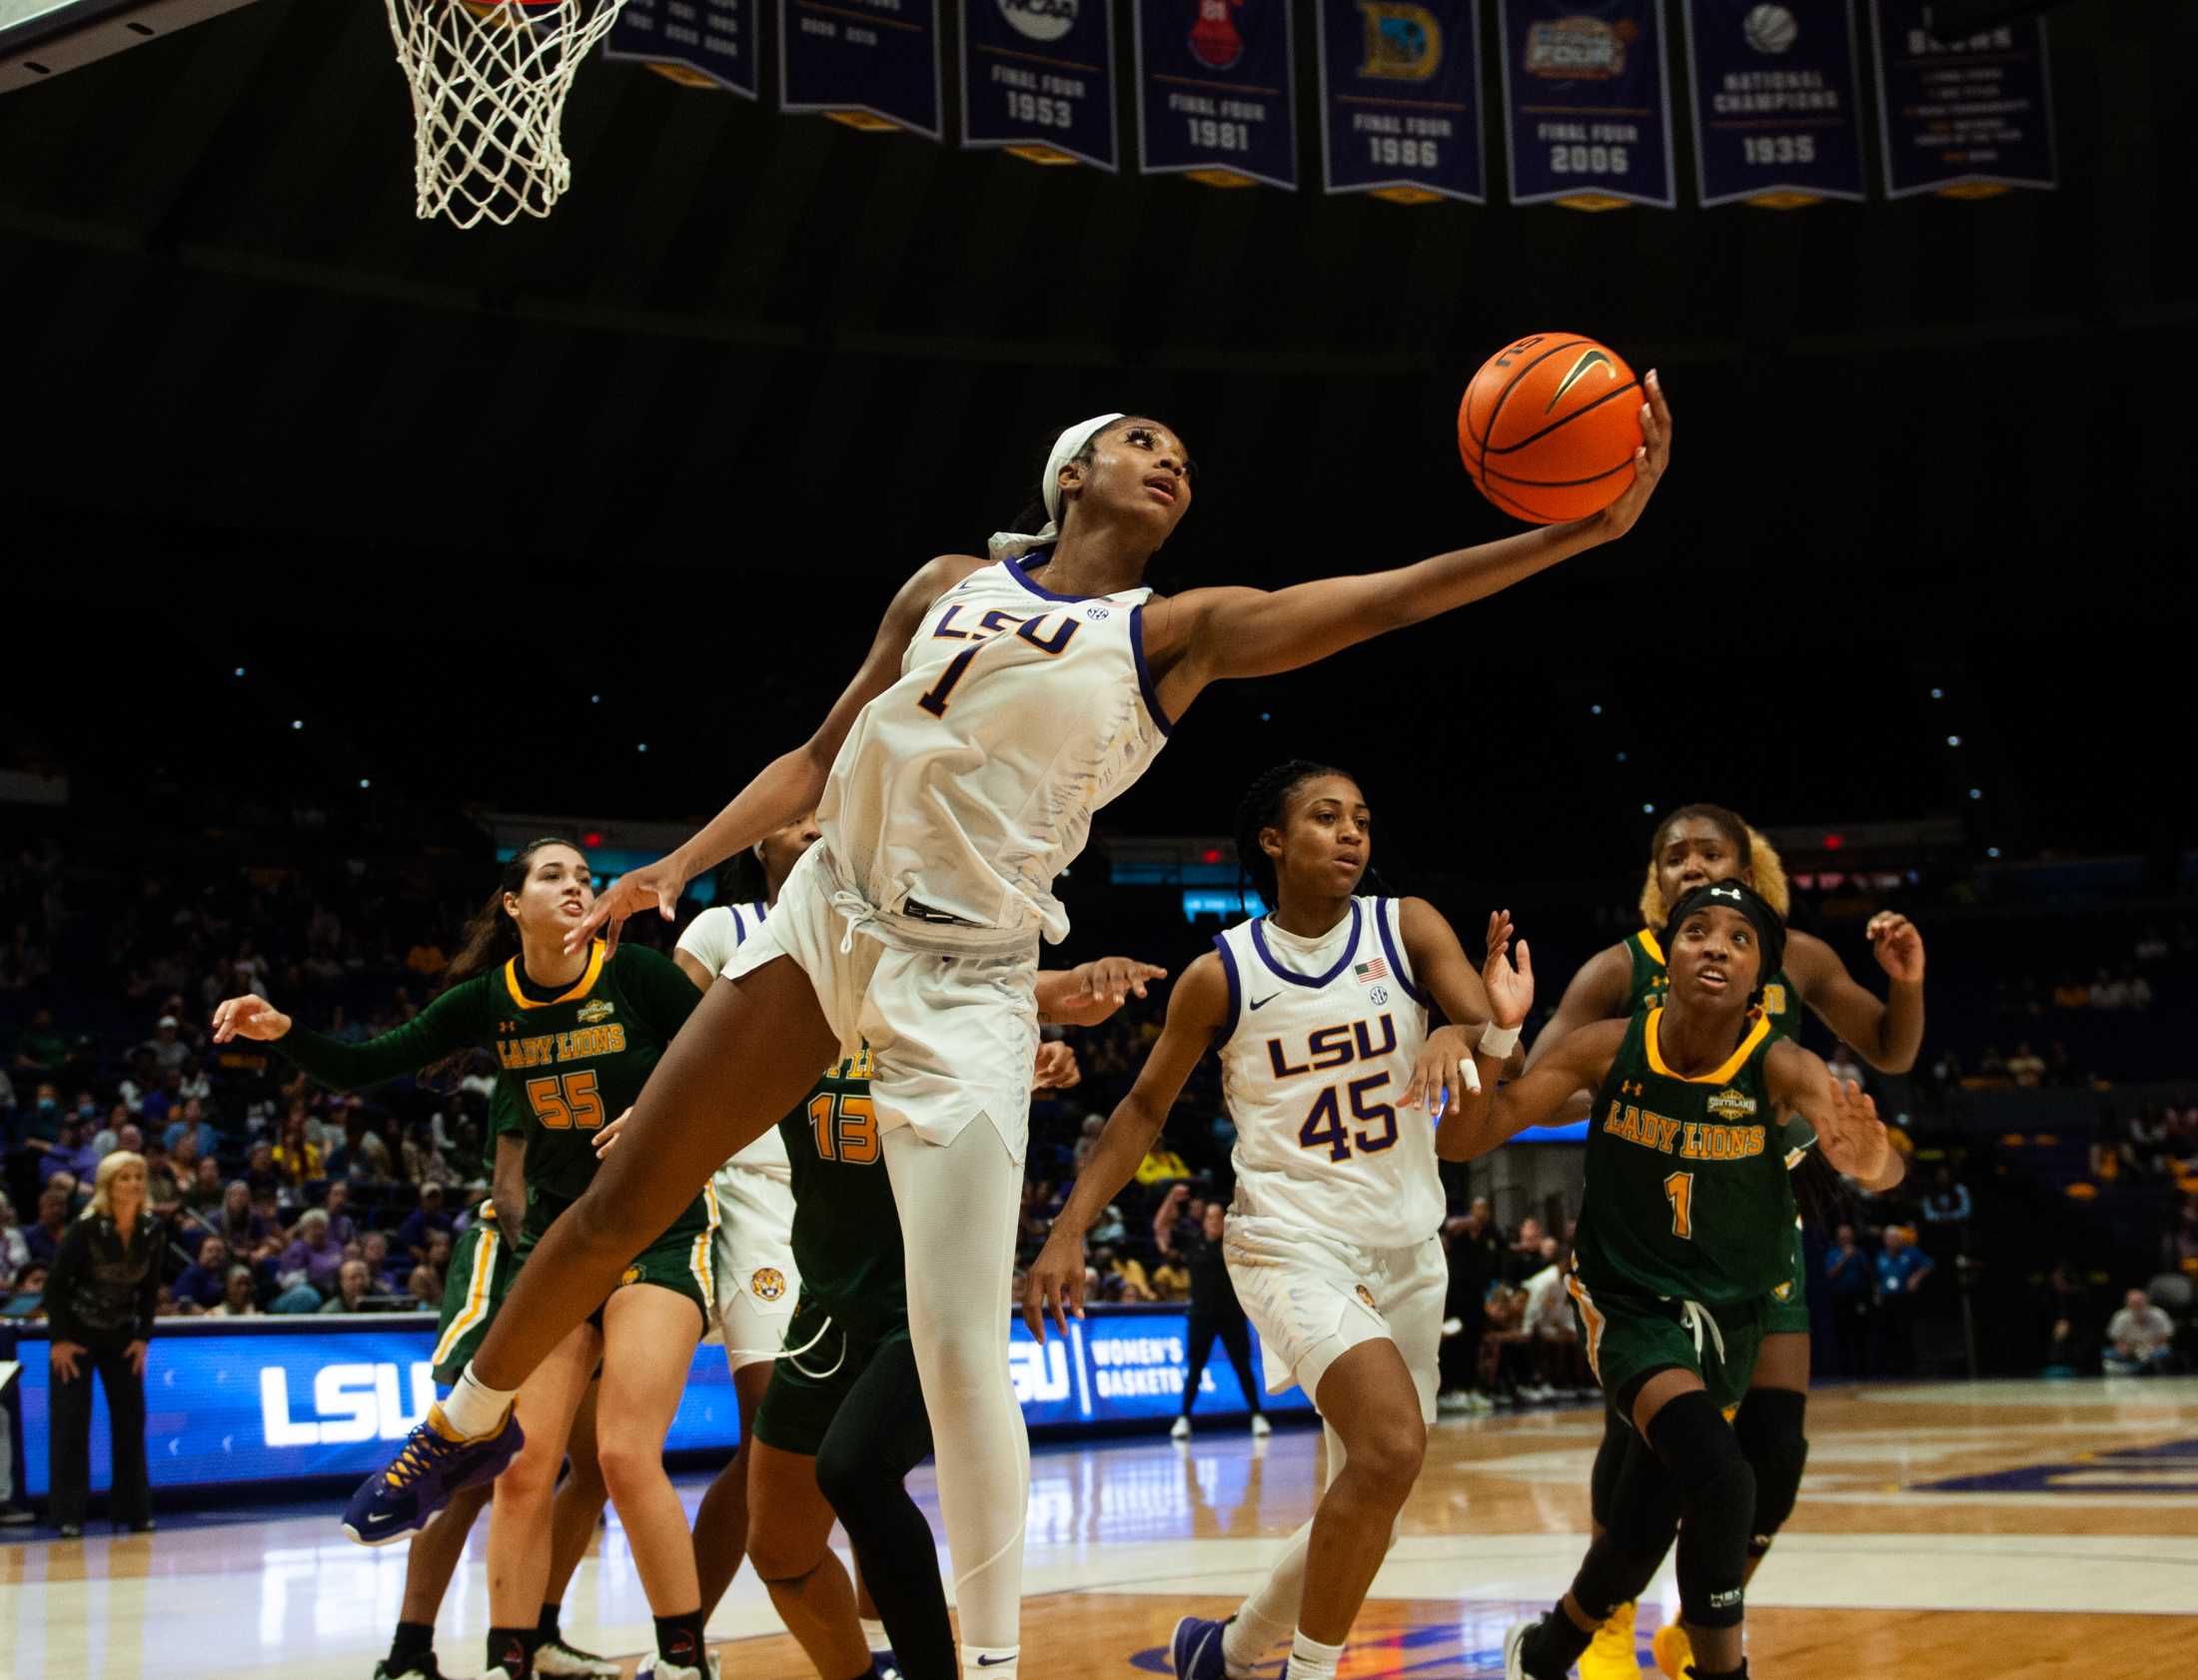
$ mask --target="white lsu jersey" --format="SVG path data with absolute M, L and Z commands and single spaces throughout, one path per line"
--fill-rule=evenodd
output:
M 768 907 L 759 900 L 744 905 L 716 904 L 703 909 L 680 935 L 676 948 L 695 957 L 712 975 L 720 975 L 733 952 L 765 919 Z M 726 1163 L 790 1182 L 790 1162 L 778 1126 L 774 1124 Z
M 1346 922 L 1317 944 L 1280 935 L 1261 918 L 1233 926 L 1215 939 L 1228 981 L 1230 1019 L 1220 1046 L 1226 1107 L 1238 1134 L 1232 1158 L 1238 1181 L 1233 1214 L 1281 1220 L 1359 1249 L 1395 1249 L 1425 1242 L 1440 1230 L 1446 1208 L 1429 1112 L 1399 1106 L 1428 1033 L 1429 1009 L 1404 960 L 1399 901 L 1367 896 L 1355 898 Z
M 989 931 L 1037 931 L 1053 943 L 1065 937 L 1069 919 L 1051 890 L 1055 878 L 1085 847 L 1093 812 L 1132 785 L 1164 743 L 1169 729 L 1144 658 L 1141 613 L 1151 591 L 1144 587 L 1094 597 L 1060 596 L 1040 586 L 1029 563 L 1008 559 L 978 569 L 936 601 L 904 652 L 899 681 L 863 708 L 836 758 L 818 812 L 819 825 L 840 879 L 878 910 L 901 914 L 909 902 Z

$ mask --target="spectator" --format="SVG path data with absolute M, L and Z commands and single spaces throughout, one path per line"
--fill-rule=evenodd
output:
M 194 1054 L 193 1047 L 181 1038 L 179 1017 L 169 1013 L 158 1020 L 153 1038 L 144 1044 L 158 1073 L 164 1076 L 172 1071 L 179 1074 L 184 1064 Z
M 1833 1079 L 1844 1085 L 1850 1083 L 1867 1089 L 1870 1076 L 1853 1050 L 1843 1042 L 1837 1042 L 1826 1059 L 1826 1066 Z
M 209 1309 L 209 1316 L 239 1316 L 260 1315 L 262 1310 L 257 1302 L 255 1280 L 252 1269 L 248 1265 L 234 1264 L 228 1271 L 221 1301 Z
M 2171 1343 L 2175 1326 L 2167 1313 L 2151 1302 L 2142 1289 L 2132 1288 L 2126 1292 L 2123 1305 L 2110 1319 L 2106 1331 L 2107 1350 L 2102 1356 L 2103 1369 L 2110 1374 L 2155 1374 L 2171 1369 Z
M 1934 1226 L 1965 1226 L 1971 1215 L 1971 1198 L 1966 1188 L 1955 1181 L 1950 1167 L 1942 1165 L 1935 1170 L 1933 1189 L 1922 1201 L 1922 1218 Z
M 1187 1439 L 1193 1430 L 1191 1420 L 1214 1339 L 1219 1338 L 1245 1398 L 1254 1436 L 1266 1436 L 1272 1429 L 1262 1413 L 1260 1388 L 1252 1365 L 1247 1318 L 1227 1270 L 1223 1253 L 1226 1213 L 1218 1199 L 1203 1204 L 1200 1228 L 1188 1233 L 1170 1219 L 1156 1219 L 1155 1232 L 1161 1253 L 1179 1260 L 1190 1281 L 1186 1347 L 1188 1362 L 1178 1418 L 1170 1430 L 1174 1439 Z
M 183 1206 L 191 1213 L 210 1220 L 217 1216 L 224 1198 L 225 1188 L 220 1176 L 219 1163 L 210 1157 L 202 1157 L 194 1165 L 191 1177 L 182 1194 Z
M 271 1160 L 278 1182 L 284 1190 L 300 1192 L 307 1183 L 324 1178 L 324 1157 L 321 1148 L 308 1136 L 308 1114 L 303 1104 L 294 1104 L 284 1122 L 280 1141 L 271 1153 Z
M 1844 1224 L 1838 1226 L 1834 1242 L 1825 1257 L 1824 1266 L 1829 1308 L 1841 1375 L 1858 1378 L 1868 1374 L 1868 1346 L 1872 1268 L 1868 1258 L 1859 1248 L 1853 1226 Z
M 1477 1388 L 1480 1351 L 1487 1328 L 1486 1300 L 1502 1274 L 1503 1246 L 1494 1228 L 1488 1199 L 1476 1197 L 1465 1214 L 1448 1222 L 1442 1232 L 1448 1260 L 1444 1336 L 1440 1357 L 1445 1392 L 1464 1395 L 1470 1407 L 1486 1407 L 1487 1401 Z
M 1137 1170 L 1136 1181 L 1141 1187 L 1190 1179 L 1190 1169 L 1180 1156 L 1168 1147 L 1164 1139 L 1156 1138 Z
M 1096 1298 L 1107 1301 L 1151 1302 L 1155 1297 L 1141 1261 L 1120 1256 L 1112 1247 L 1100 1246 L 1091 1251 L 1090 1270 L 1097 1276 L 1098 1290 Z
M 58 1254 L 61 1241 L 68 1230 L 71 1200 L 70 1190 L 49 1185 L 41 1191 L 38 1206 L 38 1223 L 23 1234 L 31 1260 L 50 1266 Z
M 1095 1246 L 1106 1246 L 1121 1243 L 1126 1239 L 1127 1230 L 1122 1211 L 1119 1205 L 1110 1204 L 1088 1234 L 1087 1241 Z
M 146 1209 L 143 1159 L 117 1151 L 101 1163 L 91 1204 L 83 1218 L 72 1223 L 50 1274 L 46 1303 L 53 1331 L 48 1353 L 52 1364 L 49 1516 L 64 1537 L 80 1536 L 89 1493 L 93 1374 L 96 1370 L 109 1402 L 113 1479 L 109 1510 L 116 1524 L 139 1533 L 153 1528 L 145 1435 L 144 1373 L 159 1287 L 161 1248 L 157 1226 Z
M 267 1258 L 278 1249 L 277 1235 L 270 1223 L 253 1208 L 249 1186 L 242 1179 L 226 1186 L 221 1209 L 216 1221 L 216 1231 L 224 1240 L 233 1256 L 252 1262 Z
M 432 1182 L 421 1187 L 419 1207 L 406 1218 L 397 1231 L 396 1247 L 418 1261 L 426 1260 L 430 1236 L 436 1233 L 450 1234 L 455 1222 L 444 1206 L 444 1192 L 441 1185 Z
M 402 1293 L 404 1284 L 401 1277 L 391 1269 L 389 1240 L 386 1234 L 379 1232 L 368 1232 L 361 1240 L 362 1258 L 369 1267 L 373 1285 L 373 1292 L 384 1295 Z
M 1502 1279 L 1510 1286 L 1523 1288 L 1527 1279 L 1545 1267 L 1543 1245 L 1546 1234 L 1539 1220 L 1530 1216 L 1522 1221 L 1517 1239 L 1504 1250 L 1502 1260 Z
M 87 1133 L 88 1124 L 73 1115 L 64 1116 L 56 1141 L 49 1143 L 34 1139 L 27 1141 L 31 1149 L 40 1153 L 39 1173 L 41 1183 L 49 1185 L 59 1176 L 67 1174 L 73 1186 L 91 1180 L 95 1173 L 100 1158 L 91 1147 Z
M 35 1260 L 17 1276 L 14 1289 L 0 1306 L 0 1317 L 22 1320 L 34 1320 L 44 1315 L 43 1295 L 49 1270 L 44 1262 Z
M 448 1279 L 450 1260 L 455 1246 L 451 1232 L 439 1231 L 429 1234 L 424 1262 L 441 1278 Z
M 10 1283 L 31 1261 L 31 1251 L 25 1234 L 19 1227 L 12 1202 L 4 1193 L 0 1193 L 0 1284 Z
M 357 1223 L 348 1211 L 350 1188 L 346 1182 L 337 1180 L 328 1185 L 324 1201 L 324 1210 L 327 1216 L 331 1241 L 340 1249 L 347 1248 L 359 1238 Z
M 2125 983 L 2114 977 L 2108 969 L 2102 967 L 2097 971 L 2088 993 L 2089 1006 L 2095 1010 L 2113 1011 L 2127 1009 L 2129 1005 L 2128 989 Z
M 181 1189 L 165 1149 L 156 1140 L 142 1151 L 147 1164 L 149 1208 L 167 1226 L 181 1208 Z
M 216 1132 L 205 1116 L 204 1100 L 194 1097 L 185 1100 L 180 1111 L 167 1125 L 162 1136 L 167 1149 L 174 1154 L 186 1138 L 192 1143 L 197 1157 L 211 1157 L 218 1152 L 219 1142 Z
M 95 1157 L 102 1158 L 119 1146 L 123 1128 L 130 1125 L 132 1117 L 126 1105 L 118 1102 L 110 1107 L 105 1125 L 101 1127 L 95 1122 L 96 1104 L 90 1113 L 81 1104 L 72 1111 L 80 1124 L 95 1128 L 88 1134 Z M 143 1134 L 141 1130 L 138 1135 L 142 1142 Z
M 323 1313 L 357 1312 L 371 1309 L 367 1303 L 374 1290 L 370 1269 L 363 1258 L 344 1260 L 339 1271 L 337 1292 L 321 1305 L 319 1309 Z
M 222 1298 L 231 1262 L 227 1244 L 219 1236 L 206 1236 L 199 1244 L 197 1260 L 175 1279 L 174 1292 L 179 1305 L 190 1311 L 206 1311 L 218 1304 Z
M 144 1124 L 158 1129 L 163 1128 L 171 1119 L 180 1117 L 183 1104 L 180 1073 L 172 1071 L 158 1076 L 156 1085 L 143 1097 L 139 1112 Z
M 335 1294 L 344 1258 L 341 1244 L 332 1240 L 330 1216 L 322 1209 L 308 1209 L 298 1221 L 292 1242 L 277 1261 L 277 1278 L 287 1291 L 302 1283 L 322 1298 Z M 296 1310 L 285 1307 L 280 1297 L 273 1308 L 277 1311 Z M 318 1309 L 318 1298 L 305 1310 Z
M 2014 1054 L 2005 1060 L 2004 1071 L 2019 1089 L 2035 1089 L 2043 1084 L 2046 1067 L 2026 1040 L 2017 1043 Z
M 34 1010 L 29 1021 L 18 1036 L 14 1065 L 17 1070 L 35 1073 L 58 1073 L 66 1063 L 68 1054 L 66 1042 L 55 1029 L 50 1007 L 41 1006 Z M 58 1092 L 54 1099 L 58 1107 Z
M 251 1198 L 256 1204 L 263 1195 L 279 1194 L 281 1186 L 279 1173 L 275 1162 L 273 1146 L 264 1141 L 253 1145 L 248 1156 L 244 1178 Z
M 420 1188 L 455 1185 L 460 1182 L 460 1176 L 447 1160 L 437 1139 L 432 1123 L 423 1121 L 414 1125 L 401 1147 L 407 1181 Z M 388 1155 L 384 1148 L 380 1153 L 386 1174 Z M 357 1123 L 364 1129 L 363 1114 Z M 352 1123 L 347 1119 L 347 1136 Z M 362 1144 L 362 1155 L 369 1153 Z
M 211 1100 L 212 1084 L 199 1058 L 195 1055 L 184 1062 L 176 1089 L 178 1097 L 186 1105 L 196 1102 L 202 1105 Z
M 1914 1326 L 1917 1296 L 1934 1267 L 1928 1258 L 1918 1249 L 1911 1246 L 1907 1232 L 1898 1226 L 1888 1226 L 1883 1233 L 1883 1247 L 1875 1261 L 1878 1290 L 1877 1304 L 1884 1366 L 1890 1374 L 1904 1376 L 1914 1373 Z
M 441 1305 L 443 1285 L 439 1275 L 425 1263 L 414 1267 L 408 1276 L 407 1291 L 419 1309 L 438 1311 Z

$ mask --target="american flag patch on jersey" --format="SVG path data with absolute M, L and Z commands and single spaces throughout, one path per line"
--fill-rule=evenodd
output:
M 1354 965 L 1354 974 L 1358 984 L 1369 985 L 1390 977 L 1385 959 L 1377 957 L 1370 961 Z

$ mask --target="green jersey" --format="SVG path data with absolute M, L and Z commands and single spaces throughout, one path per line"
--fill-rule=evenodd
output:
M 781 1121 L 796 1207 L 790 1240 L 800 1279 L 800 1306 L 806 1312 L 820 1307 L 844 1325 L 880 1329 L 906 1318 L 905 1265 L 901 1230 L 870 1095 L 871 1054 L 865 1051 L 825 1072 L 805 1101 Z
M 357 1046 L 296 1027 L 274 1046 L 315 1079 L 338 1090 L 358 1089 L 418 1072 L 461 1050 L 477 1047 L 492 1052 L 500 1063 L 490 1142 L 516 1125 L 527 1130 L 528 1236 L 534 1237 L 589 1187 L 596 1169 L 594 1134 L 633 1104 L 660 1055 L 700 999 L 694 987 L 671 961 L 644 946 L 622 945 L 611 955 L 598 940 L 578 981 L 550 997 L 526 982 L 518 959 L 442 992 L 410 1023 Z M 699 1197 L 672 1230 L 707 1228 L 706 1208 Z
M 1639 1015 L 1644 1008 L 1661 1006 L 1667 998 L 1668 980 L 1665 958 L 1655 933 L 1645 928 L 1625 941 L 1633 967 L 1626 1009 L 1627 1015 Z M 1782 969 L 1763 986 L 1759 1013 L 1770 1022 L 1772 1037 L 1799 1041 L 1799 996 Z
M 1663 1064 L 1657 1044 L 1662 1009 L 1650 1008 L 1634 1017 L 1591 1111 L 1576 1261 L 1582 1282 L 1594 1292 L 1648 1294 L 1719 1306 L 1763 1296 L 1788 1278 L 1796 1209 L 1788 1181 L 1783 1132 L 1768 1091 L 1764 1064 L 1774 1040 L 1768 1019 L 1751 1014 L 1739 1045 L 1719 1068 L 1691 1079 L 1674 1074 Z

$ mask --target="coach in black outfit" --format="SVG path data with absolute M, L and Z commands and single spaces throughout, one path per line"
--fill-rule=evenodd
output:
M 1191 1434 L 1190 1417 L 1214 1337 L 1219 1336 L 1246 1398 L 1256 1434 L 1266 1434 L 1269 1428 L 1260 1409 L 1260 1388 L 1252 1368 L 1248 1322 L 1226 1268 L 1223 1253 L 1225 1210 L 1217 1198 L 1206 1203 L 1200 1228 L 1192 1233 L 1177 1230 L 1175 1208 L 1187 1195 L 1187 1186 L 1174 1188 L 1155 1223 L 1156 1240 L 1163 1255 L 1182 1260 L 1190 1278 L 1187 1344 L 1188 1362 L 1180 1414 L 1170 1433 L 1181 1439 Z
M 62 1238 L 44 1292 L 51 1329 L 50 1517 L 64 1537 L 80 1536 L 89 1492 L 93 1371 L 97 1371 L 106 1389 L 111 1417 L 113 1476 L 109 1510 L 115 1524 L 137 1533 L 152 1530 L 145 1430 L 144 1370 L 158 1297 L 161 1250 L 158 1223 L 147 1209 L 147 1173 L 142 1156 L 117 1150 L 100 1161 L 91 1205 Z

